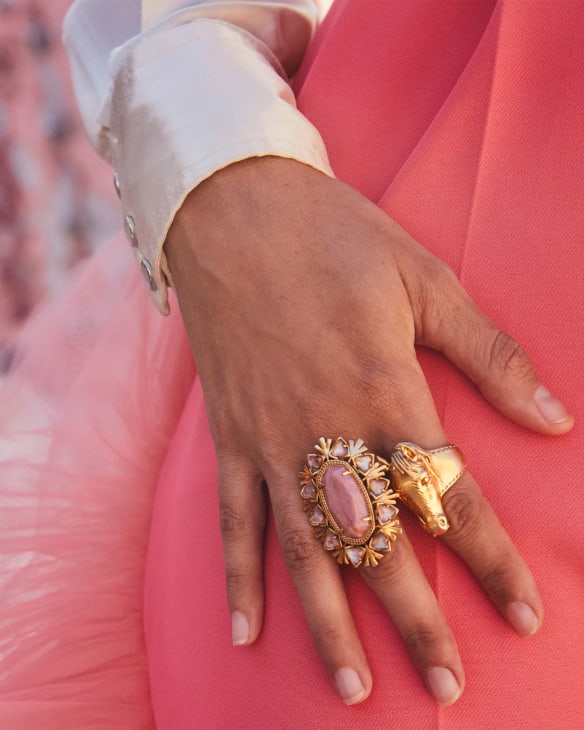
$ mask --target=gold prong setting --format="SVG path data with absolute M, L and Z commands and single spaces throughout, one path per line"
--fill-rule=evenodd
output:
M 303 470 L 299 474 L 301 486 L 300 492 L 309 520 L 325 549 L 341 564 L 355 566 L 376 566 L 385 555 L 390 552 L 402 529 L 398 518 L 397 496 L 393 489 L 389 472 L 389 463 L 368 450 L 362 439 L 346 441 L 342 436 L 335 439 L 321 437 L 315 447 L 315 453 L 308 454 Z

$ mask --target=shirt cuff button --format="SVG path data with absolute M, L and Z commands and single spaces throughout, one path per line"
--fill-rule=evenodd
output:
M 158 287 L 154 278 L 154 275 L 151 263 L 150 263 L 149 259 L 145 258 L 141 261 L 141 269 L 144 280 L 147 286 L 151 292 L 156 291 Z
M 138 242 L 136 232 L 136 226 L 134 218 L 130 215 L 126 215 L 124 218 L 124 229 L 126 237 L 129 243 L 134 247 L 138 247 Z
M 121 186 L 119 173 L 116 170 L 113 175 L 113 181 L 114 187 L 119 198 L 121 199 Z

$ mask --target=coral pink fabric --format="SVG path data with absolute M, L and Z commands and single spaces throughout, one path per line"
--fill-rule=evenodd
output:
M 270 525 L 266 549 L 266 623 L 260 639 L 252 648 L 232 648 L 223 579 L 215 465 L 199 383 L 194 386 L 169 451 L 157 492 L 147 566 L 146 629 L 155 716 L 159 730 L 189 730 L 193 728 L 530 728 L 570 729 L 584 726 L 584 698 L 580 679 L 584 673 L 584 493 L 581 486 L 582 427 L 557 441 L 524 431 L 491 409 L 458 372 L 434 355 L 421 355 L 446 431 L 463 446 L 474 473 L 537 577 L 548 613 L 541 634 L 530 640 L 517 638 L 491 606 L 464 567 L 440 542 L 422 534 L 412 519 L 406 525 L 425 570 L 456 633 L 467 674 L 466 693 L 454 707 L 440 710 L 426 692 L 389 620 L 356 573 L 346 570 L 346 584 L 354 614 L 376 680 L 372 695 L 362 706 L 347 708 L 338 700 L 321 666 Z M 584 355 L 584 282 L 582 179 L 584 164 L 583 54 L 584 6 L 581 2 L 441 2 L 348 0 L 335 4 L 301 72 L 300 106 L 323 133 L 336 173 L 377 202 L 429 249 L 450 263 L 479 304 L 529 350 L 546 383 L 568 403 L 578 418 L 584 416 L 580 358 Z
M 122 729 L 159 730 L 297 728 L 512 728 L 568 730 L 584 726 L 581 678 L 584 673 L 584 492 L 580 485 L 584 434 L 579 424 L 566 438 L 551 439 L 529 433 L 510 423 L 484 403 L 464 378 L 435 354 L 420 354 L 448 434 L 463 446 L 475 474 L 539 581 L 547 611 L 544 629 L 531 640 L 520 640 L 504 623 L 457 559 L 405 517 L 412 541 L 457 636 L 467 674 L 466 693 L 454 707 L 440 710 L 427 694 L 389 620 L 356 573 L 345 571 L 347 591 L 375 678 L 375 690 L 364 705 L 346 709 L 335 694 L 317 656 L 270 524 L 266 544 L 266 620 L 262 636 L 253 648 L 231 648 L 218 522 L 216 465 L 202 397 L 176 307 L 170 321 L 162 319 L 152 305 L 125 242 L 119 236 L 84 265 L 70 291 L 26 330 L 15 369 L 0 392 L 0 719 L 8 730 Z M 334 5 L 298 77 L 300 106 L 323 132 L 337 174 L 376 201 L 420 241 L 450 263 L 481 307 L 527 347 L 548 386 L 567 402 L 578 419 L 584 416 L 581 376 L 584 258 L 581 172 L 584 168 L 583 54 L 584 6 L 579 0 L 486 2 L 399 0 L 345 0 Z M 148 678 L 143 627 L 148 649 Z

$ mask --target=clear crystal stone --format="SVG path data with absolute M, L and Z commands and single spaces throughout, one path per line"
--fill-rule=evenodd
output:
M 340 548 L 341 545 L 339 537 L 333 532 L 331 530 L 327 531 L 323 544 L 326 550 L 332 550 Z
M 326 516 L 324 512 L 317 506 L 311 513 L 310 518 L 310 523 L 314 526 L 320 526 L 326 524 Z
M 309 454 L 307 457 L 307 463 L 311 471 L 317 471 L 323 463 L 323 457 L 319 455 L 313 454 Z
M 386 550 L 389 548 L 390 544 L 389 538 L 382 532 L 378 532 L 371 541 L 371 546 L 376 550 Z
M 382 504 L 376 506 L 377 508 L 377 515 L 378 521 L 382 524 L 389 522 L 394 516 L 397 512 L 396 508 L 390 505 Z
M 354 567 L 358 567 L 361 563 L 365 554 L 365 549 L 361 547 L 351 547 L 346 550 L 347 555 L 350 562 Z
M 365 472 L 369 470 L 373 463 L 373 458 L 371 454 L 359 455 L 361 456 L 356 457 L 355 462 L 356 466 L 361 472 Z
M 317 491 L 314 482 L 310 481 L 302 487 L 301 496 L 306 499 L 316 500 L 317 495 Z
M 339 437 L 335 443 L 331 451 L 331 455 L 337 458 L 343 458 L 347 456 L 348 452 L 348 446 L 343 438 Z
M 389 488 L 389 480 L 382 478 L 376 478 L 368 481 L 369 491 L 376 497 L 378 497 Z

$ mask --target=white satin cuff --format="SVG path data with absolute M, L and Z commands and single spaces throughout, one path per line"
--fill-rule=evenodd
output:
M 65 34 L 74 71 L 74 80 L 84 120 L 96 149 L 117 169 L 126 232 L 155 304 L 162 313 L 169 312 L 167 286 L 171 280 L 162 245 L 175 215 L 190 191 L 214 172 L 238 160 L 255 156 L 274 155 L 293 158 L 332 175 L 325 148 L 319 133 L 298 110 L 279 61 L 265 43 L 249 31 L 251 17 L 246 18 L 247 30 L 220 19 L 188 17 L 188 9 L 145 32 L 108 54 L 110 84 L 105 86 L 102 77 L 95 78 L 96 70 L 84 68 L 90 53 L 79 46 L 79 25 L 69 21 Z M 117 0 L 116 7 L 125 6 L 127 28 L 132 28 L 131 8 L 136 2 Z M 283 45 L 283 53 L 291 54 L 290 43 Z

